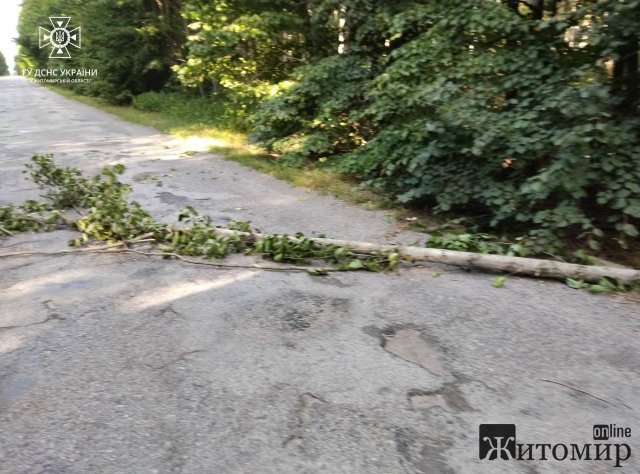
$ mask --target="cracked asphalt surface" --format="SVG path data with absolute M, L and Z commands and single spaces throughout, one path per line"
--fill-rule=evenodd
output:
M 404 268 L 393 274 L 347 273 L 321 278 L 304 274 L 204 267 L 128 254 L 63 254 L 0 258 L 0 473 L 448 473 L 639 472 L 640 305 L 618 295 L 593 296 L 554 282 L 509 277 L 503 289 L 491 287 L 492 275 L 433 265 Z M 400 232 L 384 212 L 368 210 L 299 189 L 206 152 L 206 142 L 177 140 L 67 99 L 22 79 L 0 79 L 0 206 L 39 195 L 20 173 L 33 153 L 54 153 L 58 162 L 94 172 L 105 164 L 124 163 L 137 200 L 161 219 L 173 219 L 180 207 L 192 205 L 222 224 L 232 219 L 249 220 L 267 232 L 323 233 L 336 238 L 413 242 L 419 235 Z M 593 424 L 614 424 L 631 428 L 632 437 L 620 440 L 631 445 L 632 456 L 616 469 L 613 461 L 491 461 L 478 459 L 478 425 L 516 423 L 518 443 L 593 443 Z M 70 231 L 0 237 L 0 254 L 65 251 Z

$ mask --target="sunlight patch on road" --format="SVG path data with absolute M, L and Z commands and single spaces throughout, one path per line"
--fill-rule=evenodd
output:
M 257 275 L 257 271 L 250 270 L 232 275 L 222 276 L 216 279 L 198 280 L 179 283 L 174 283 L 167 286 L 160 287 L 139 295 L 128 302 L 127 306 L 133 306 L 135 309 L 140 310 L 162 305 L 211 290 L 227 286 L 250 278 Z
M 220 146 L 224 147 L 229 146 L 228 140 L 214 138 L 194 136 L 187 136 L 182 140 L 184 145 L 190 150 L 199 151 L 201 152 L 208 151 L 209 148 L 213 146 Z
M 18 349 L 23 346 L 25 339 L 24 335 L 17 335 L 8 335 L 1 339 L 0 340 L 0 354 L 6 354 L 14 351 Z
M 8 287 L 3 293 L 10 298 L 15 298 L 35 293 L 50 291 L 54 290 L 59 291 L 76 287 L 90 286 L 91 276 L 90 272 L 85 269 L 75 269 L 55 272 L 21 281 Z

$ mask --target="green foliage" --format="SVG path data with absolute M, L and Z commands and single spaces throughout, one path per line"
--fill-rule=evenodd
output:
M 506 277 L 504 276 L 497 276 L 492 282 L 492 286 L 496 288 L 502 288 L 506 282 Z
M 78 209 L 83 208 L 88 210 L 87 214 L 75 221 L 74 226 L 83 233 L 82 237 L 73 241 L 73 245 L 80 245 L 90 239 L 113 241 L 130 239 L 148 231 L 156 231 L 161 227 L 154 223 L 148 213 L 142 209 L 137 202 L 128 202 L 128 196 L 131 191 L 130 186 L 120 182 L 117 177 L 124 172 L 124 165 L 104 167 L 98 175 L 90 178 L 85 177 L 79 169 L 72 167 L 59 167 L 54 163 L 52 155 L 34 155 L 31 163 L 26 165 L 25 172 L 33 182 L 39 186 L 47 203 L 39 203 L 35 201 L 28 201 L 20 207 L 26 213 L 50 213 L 45 221 L 54 223 L 64 210 L 72 208 Z M 32 226 L 29 230 L 38 230 L 38 226 Z
M 154 222 L 149 214 L 136 201 L 128 202 L 128 196 L 131 191 L 130 186 L 120 182 L 117 177 L 124 172 L 124 165 L 116 165 L 112 167 L 104 167 L 98 175 L 91 178 L 88 188 L 90 193 L 86 203 L 89 212 L 75 222 L 75 226 L 83 235 L 81 240 L 73 243 L 77 245 L 89 239 L 112 241 L 119 241 L 131 239 L 150 232 L 160 232 L 165 227 Z
M 0 231 L 11 235 L 13 231 L 34 231 L 49 230 L 67 223 L 62 217 L 64 210 L 72 207 L 85 214 L 71 224 L 81 232 L 81 236 L 71 241 L 69 245 L 80 246 L 92 240 L 125 243 L 145 237 L 167 254 L 195 256 L 218 259 L 233 253 L 254 253 L 276 262 L 311 263 L 322 261 L 331 267 L 313 267 L 309 269 L 312 275 L 324 275 L 330 270 L 339 271 L 367 270 L 372 271 L 389 271 L 395 269 L 401 260 L 398 252 L 388 251 L 364 255 L 353 253 L 349 249 L 333 245 L 322 245 L 297 234 L 294 239 L 284 235 L 268 235 L 256 240 L 249 222 L 232 222 L 228 229 L 241 231 L 248 235 L 220 236 L 209 217 L 200 215 L 193 207 L 185 207 L 178 215 L 178 226 L 172 227 L 154 221 L 148 212 L 136 202 L 127 200 L 132 188 L 118 179 L 126 171 L 123 165 L 108 166 L 103 168 L 98 175 L 87 178 L 76 168 L 58 167 L 54 163 L 51 155 L 35 155 L 26 170 L 33 182 L 39 185 L 47 202 L 28 201 L 18 208 L 8 206 L 0 208 Z
M 238 221 L 232 220 L 228 225 L 227 227 L 228 229 L 237 231 L 242 232 L 251 233 L 252 231 L 251 225 L 251 221 Z
M 520 256 L 524 257 L 533 254 L 540 253 L 543 249 L 536 248 L 534 244 L 521 237 L 512 242 L 499 241 L 496 237 L 488 234 L 480 233 L 447 233 L 433 232 L 425 243 L 425 247 L 488 254 L 494 254 L 512 256 Z
M 356 118 L 360 113 L 357 108 L 362 102 L 364 92 L 363 85 L 372 75 L 372 63 L 368 59 L 355 56 L 336 55 L 319 61 L 312 66 L 299 69 L 294 77 L 294 83 L 283 88 L 284 92 L 273 99 L 263 103 L 255 118 L 252 139 L 264 145 L 270 150 L 284 155 L 289 163 L 296 163 L 296 159 L 313 160 L 353 149 L 365 143 L 362 127 Z
M 10 75 L 10 71 L 5 58 L 1 51 L 0 53 L 0 77 Z
M 320 45 L 318 32 L 310 32 L 308 6 L 303 2 L 292 0 L 279 0 L 268 2 L 257 0 L 248 0 L 229 2 L 225 0 L 204 1 L 200 0 L 186 0 L 182 13 L 188 28 L 186 47 L 187 55 L 183 63 L 173 68 L 182 84 L 224 98 L 241 109 L 253 110 L 258 102 L 274 93 L 274 84 L 284 79 L 297 66 L 304 63 L 312 55 L 313 48 Z
M 590 292 L 596 294 L 600 293 L 621 292 L 626 292 L 631 290 L 631 286 L 624 285 L 619 283 L 614 280 L 605 277 L 595 284 L 588 283 L 581 280 L 571 279 L 566 279 L 566 284 L 573 289 L 585 289 Z
M 156 239 L 163 251 L 183 255 L 190 255 L 208 258 L 222 258 L 232 253 L 244 252 L 248 248 L 240 237 L 219 236 L 215 235 L 215 229 L 208 216 L 200 216 L 195 209 L 190 206 L 181 211 L 178 216 L 179 221 L 189 225 L 184 228 L 167 230 L 162 233 L 156 233 Z
M 478 229 L 527 234 L 528 242 L 539 248 L 554 249 L 562 239 L 582 241 L 597 250 L 606 233 L 625 245 L 626 240 L 638 237 L 640 177 L 640 121 L 637 112 L 621 114 L 617 105 L 633 91 L 615 89 L 604 65 L 640 26 L 638 18 L 639 2 L 585 2 L 579 9 L 545 13 L 540 20 L 526 10 L 512 11 L 504 4 L 490 0 L 475 2 L 472 9 L 465 0 L 406 2 L 400 11 L 396 5 L 378 5 L 365 21 L 352 25 L 346 54 L 329 57 L 299 71 L 296 84 L 261 106 L 256 119 L 256 139 L 284 155 L 284 161 L 301 157 L 313 160 L 329 156 L 341 169 L 361 177 L 370 186 L 393 194 L 398 202 L 427 207 L 437 212 L 455 212 L 478 216 Z M 389 45 L 388 50 L 370 52 L 372 36 L 378 45 Z M 346 2 L 348 14 L 354 9 L 358 2 Z
M 83 207 L 87 205 L 88 201 L 92 194 L 90 187 L 90 181 L 82 175 L 81 171 L 77 168 L 63 167 L 59 167 L 54 164 L 53 156 L 49 154 L 47 155 L 36 155 L 32 157 L 32 163 L 27 164 L 24 172 L 43 192 L 42 196 L 51 203 L 51 207 L 61 209 L 67 209 L 75 207 Z
M 337 270 L 347 271 L 351 270 L 388 271 L 395 269 L 399 263 L 400 257 L 397 252 L 386 252 L 369 255 L 361 255 L 353 253 L 346 248 L 333 245 L 322 245 L 312 240 L 306 238 L 301 234 L 297 234 L 294 241 L 288 235 L 273 235 L 262 238 L 255 243 L 254 251 L 264 257 L 277 262 L 307 263 L 317 260 L 321 260 L 333 264 Z
M 227 229 L 241 231 L 239 235 L 221 235 L 209 217 L 201 215 L 190 205 L 178 213 L 178 225 L 174 226 L 156 222 L 139 204 L 127 200 L 132 188 L 118 179 L 125 171 L 124 165 L 106 166 L 96 176 L 86 177 L 76 168 L 56 167 L 51 155 L 35 155 L 26 170 L 32 180 L 39 185 L 47 202 L 28 200 L 20 206 L 0 206 L 0 232 L 11 236 L 14 232 L 51 230 L 62 227 L 73 227 L 81 232 L 81 236 L 69 242 L 70 245 L 81 246 L 93 240 L 119 243 L 123 245 L 145 242 L 158 246 L 167 256 L 196 256 L 206 258 L 219 259 L 235 253 L 255 254 L 278 263 L 306 264 L 309 275 L 322 276 L 331 271 L 390 271 L 396 269 L 402 257 L 396 250 L 359 254 L 346 247 L 321 244 L 300 234 L 291 237 L 287 235 L 256 235 L 248 221 L 232 222 Z M 433 236 L 429 245 L 458 250 L 472 250 L 487 253 L 513 252 L 512 247 L 503 247 L 489 235 L 452 234 Z M 567 284 L 573 288 L 586 289 L 592 292 L 626 291 L 631 288 L 607 278 L 594 285 L 578 280 L 567 279 Z M 65 218 L 64 213 L 70 206 L 84 215 L 72 222 Z M 508 276 L 498 276 L 491 283 L 496 288 L 502 288 Z M 440 276 L 438 272 L 431 272 L 432 277 Z M 79 196 L 75 199 L 71 198 L 74 192 Z
M 62 215 L 60 211 L 50 209 L 49 206 L 43 205 L 34 201 L 26 201 L 23 205 L 16 207 L 11 205 L 0 207 L 0 234 L 7 234 L 11 235 L 14 232 L 37 231 L 50 231 L 54 229 L 63 222 Z

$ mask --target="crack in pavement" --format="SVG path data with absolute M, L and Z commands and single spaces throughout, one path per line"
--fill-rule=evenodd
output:
M 5 331 L 14 329 L 23 328 L 44 324 L 54 320 L 61 321 L 67 320 L 63 317 L 55 313 L 50 315 L 46 319 L 39 321 L 23 325 L 5 326 L 0 326 L 0 330 L 4 330 Z
M 297 413 L 297 419 L 296 428 L 293 434 L 286 438 L 282 443 L 282 447 L 292 449 L 300 447 L 303 441 L 303 435 L 298 433 L 313 421 L 313 414 L 315 409 L 320 406 L 327 405 L 327 401 L 311 393 L 307 392 L 300 395 Z
M 199 353 L 208 352 L 204 349 L 198 349 L 181 353 L 178 357 L 166 363 L 161 365 L 155 366 L 151 364 L 143 363 L 139 365 L 149 368 L 153 370 L 163 370 L 176 363 L 180 362 L 184 362 L 188 361 L 189 356 Z

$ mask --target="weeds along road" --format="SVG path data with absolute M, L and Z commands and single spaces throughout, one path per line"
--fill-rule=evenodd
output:
M 640 414 L 639 305 L 618 296 L 593 296 L 556 283 L 510 277 L 503 289 L 492 288 L 489 275 L 438 266 L 440 277 L 432 278 L 433 266 L 406 268 L 392 274 L 346 273 L 323 277 L 237 268 L 219 269 L 132 255 L 83 255 L 0 257 L 0 473 L 121 473 L 125 472 L 242 473 L 431 473 L 638 472 Z M 231 219 L 250 220 L 267 232 L 316 232 L 339 238 L 381 241 L 414 239 L 416 235 L 397 235 L 383 212 L 366 210 L 302 190 L 209 154 L 199 141 L 179 141 L 74 102 L 22 79 L 0 80 L 0 206 L 37 197 L 37 191 L 20 173 L 33 153 L 54 153 L 58 162 L 93 172 L 106 163 L 124 163 L 137 200 L 161 219 L 172 219 L 181 207 L 190 204 L 223 224 Z M 516 423 L 518 443 L 593 443 L 592 425 L 605 423 L 631 427 L 633 438 L 614 441 L 629 443 L 633 452 L 621 469 L 613 469 L 614 461 L 482 461 L 478 459 L 478 425 L 486 423 Z M 70 231 L 0 237 L 0 253 L 65 251 Z

